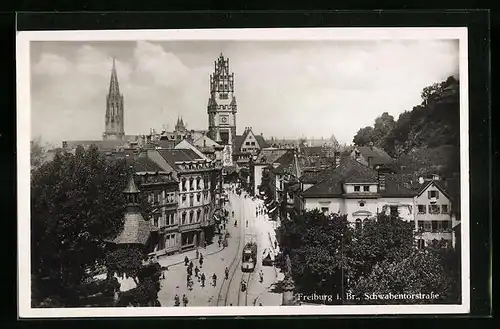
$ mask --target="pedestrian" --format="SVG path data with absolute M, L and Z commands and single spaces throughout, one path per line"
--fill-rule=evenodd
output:
M 263 306 L 262 303 L 259 303 L 259 306 Z
M 196 258 L 198 261 L 199 257 L 199 252 L 197 248 L 196 250 Z
M 217 275 L 214 273 L 212 277 L 213 281 L 213 285 L 215 288 L 217 280 Z
M 195 278 L 196 276 L 198 279 L 199 274 L 198 276 L 199 272 L 199 268 L 196 266 L 194 270 L 195 274 Z
M 232 212 L 232 216 L 234 219 L 234 209 Z
M 176 307 L 180 306 L 180 299 L 177 293 L 174 298 L 174 306 L 178 306 Z
M 205 279 L 206 281 L 205 275 L 203 272 L 200 277 L 201 281 L 201 286 L 204 287 L 205 285 Z
M 188 267 L 187 270 L 188 275 L 191 276 L 192 274 L 192 268 L 190 267 Z
M 184 260 L 185 266 L 188 266 L 189 260 L 187 256 L 186 255 Z
M 235 219 L 234 226 L 235 227 L 237 227 L 237 221 Z
M 225 269 L 225 279 L 228 280 L 229 270 L 227 266 Z
M 220 240 L 219 238 L 218 243 L 219 249 L 221 246 L 221 238 Z
M 201 257 L 199 261 L 200 267 L 201 269 L 203 265 L 203 257 Z
M 188 267 L 192 269 L 193 267 L 193 262 L 191 261 L 188 266 Z
M 188 304 L 188 299 L 186 295 L 184 293 L 183 295 L 183 302 L 184 306 L 187 306 Z
M 262 269 L 259 273 L 259 278 L 261 284 L 263 281 L 263 274 Z

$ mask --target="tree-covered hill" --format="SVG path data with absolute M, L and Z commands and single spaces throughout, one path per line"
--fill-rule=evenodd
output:
M 396 158 L 403 172 L 424 175 L 431 173 L 438 173 L 444 176 L 451 176 L 459 171 L 460 106 L 459 97 L 459 81 L 451 75 L 447 80 L 424 88 L 421 95 L 422 103 L 414 107 L 411 111 L 407 111 L 401 114 L 397 121 L 386 112 L 376 119 L 373 127 L 366 127 L 359 130 L 353 140 L 356 145 L 364 145 L 371 142 L 382 148 L 390 155 Z

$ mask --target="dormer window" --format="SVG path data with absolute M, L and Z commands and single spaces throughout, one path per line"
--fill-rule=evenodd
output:
M 369 192 L 370 191 L 370 187 L 367 185 L 368 186 L 363 186 L 363 191 L 365 192 Z
M 431 191 L 428 191 L 428 198 L 430 199 L 432 198 L 439 199 L 439 191 L 435 190 Z
M 360 188 L 362 188 L 358 185 L 354 186 L 354 191 L 356 192 L 360 192 Z

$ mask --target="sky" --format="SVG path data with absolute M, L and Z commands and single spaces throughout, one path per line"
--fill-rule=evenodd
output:
M 235 74 L 235 94 L 238 102 L 237 133 L 241 134 L 246 127 L 252 127 L 253 133 L 280 138 L 286 137 L 329 138 L 334 134 L 338 142 L 350 144 L 358 129 L 373 124 L 376 117 L 386 111 L 395 117 L 421 103 L 420 95 L 423 88 L 436 82 L 441 82 L 451 75 L 458 76 L 458 40 L 427 40 L 323 41 L 98 41 L 91 42 L 71 41 L 33 41 L 30 46 L 32 138 L 40 137 L 43 141 L 59 146 L 63 140 L 100 140 L 104 131 L 104 120 L 113 56 L 116 60 L 120 90 L 124 97 L 125 119 L 125 134 L 148 134 L 151 128 L 172 130 L 178 117 L 182 117 L 189 129 L 206 130 L 208 125 L 207 106 L 209 95 L 209 77 L 214 68 L 214 62 L 222 52 L 229 60 L 230 70 Z

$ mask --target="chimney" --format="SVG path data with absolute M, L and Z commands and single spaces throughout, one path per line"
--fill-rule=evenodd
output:
M 371 169 L 372 166 L 372 161 L 373 157 L 367 157 L 368 165 Z
M 419 184 L 422 184 L 420 185 L 424 184 L 425 180 L 421 175 L 418 179 Z
M 432 180 L 435 181 L 439 181 L 440 180 L 440 176 L 436 174 L 433 174 L 432 176 Z
M 373 149 L 374 143 L 373 142 L 369 142 L 368 145 L 369 146 L 372 151 Z

